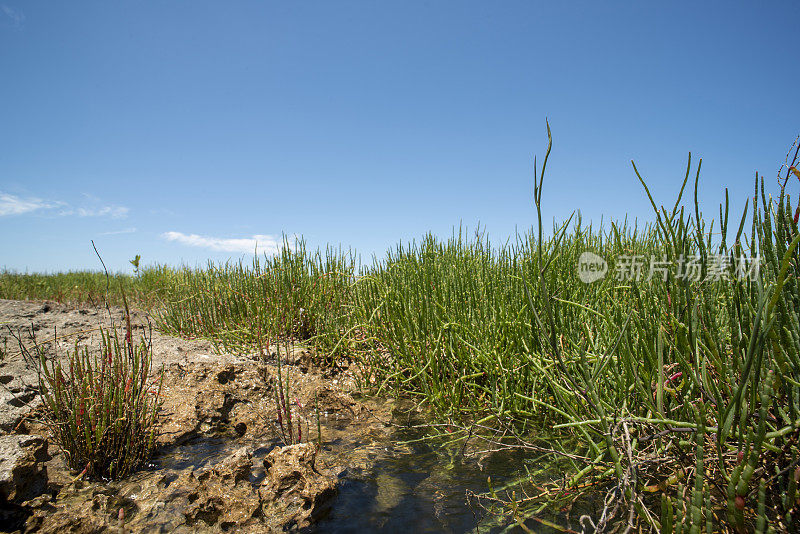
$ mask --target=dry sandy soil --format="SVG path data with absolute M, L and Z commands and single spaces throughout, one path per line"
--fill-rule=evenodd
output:
M 309 351 L 296 347 L 289 358 L 293 397 L 297 397 L 296 417 L 307 419 L 307 433 L 316 440 L 315 397 L 319 402 L 323 442 L 321 451 L 311 443 L 284 447 L 278 431 L 272 379 L 276 376 L 275 362 L 262 363 L 252 355 L 216 354 L 208 341 L 179 339 L 151 330 L 154 369 L 164 368 L 163 404 L 157 450 L 147 466 L 124 480 L 110 483 L 85 481 L 66 467 L 64 456 L 41 421 L 36 366 L 19 348 L 37 342 L 58 358 L 77 343 L 92 346 L 99 343 L 99 328 L 123 324 L 123 310 L 73 307 L 55 303 L 0 300 L 0 482 L 0 531 L 40 532 L 175 532 L 220 531 L 251 532 L 308 530 L 329 511 L 342 468 L 369 461 L 369 450 L 386 440 L 392 402 L 376 404 L 353 397 L 350 372 L 313 368 Z M 150 336 L 149 319 L 143 312 L 131 314 L 138 335 Z

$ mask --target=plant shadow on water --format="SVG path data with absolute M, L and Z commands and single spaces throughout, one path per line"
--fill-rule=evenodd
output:
M 468 503 L 467 492 L 481 494 L 488 490 L 487 478 L 491 476 L 492 484 L 502 484 L 521 478 L 525 473 L 525 462 L 529 455 L 519 451 L 504 450 L 488 454 L 480 461 L 473 457 L 464 457 L 461 446 L 442 446 L 431 440 L 426 440 L 424 426 L 397 428 L 380 451 L 369 455 L 375 461 L 364 468 L 346 469 L 340 476 L 338 493 L 329 515 L 315 526 L 314 532 L 327 533 L 370 532 L 523 532 L 510 518 L 487 516 L 487 512 L 477 505 Z M 525 525 L 535 527 L 535 532 L 559 532 L 541 524 L 530 521 Z

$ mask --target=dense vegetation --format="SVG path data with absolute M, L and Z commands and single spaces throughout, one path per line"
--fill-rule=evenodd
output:
M 484 499 L 522 519 L 542 506 L 575 502 L 583 492 L 606 495 L 604 511 L 593 518 L 597 526 L 635 524 L 671 531 L 757 530 L 796 531 L 800 526 L 797 485 L 800 474 L 800 304 L 797 216 L 785 191 L 787 179 L 798 171 L 790 166 L 773 199 L 766 193 L 763 179 L 756 178 L 755 193 L 741 214 L 729 213 L 727 193 L 716 219 L 705 218 L 697 203 L 700 166 L 693 170 L 690 156 L 678 199 L 665 206 L 654 200 L 639 177 L 654 210 L 654 223 L 641 227 L 612 223 L 606 228 L 586 227 L 578 216 L 546 232 L 541 221 L 542 188 L 547 158 L 535 177 L 535 202 L 539 214 L 538 227 L 499 248 L 480 235 L 466 236 L 460 231 L 444 242 L 429 234 L 418 243 L 399 246 L 373 265 L 359 266 L 353 254 L 332 249 L 310 253 L 301 242 L 273 257 L 196 269 L 144 269 L 139 276 L 116 281 L 152 308 L 161 328 L 180 335 L 208 337 L 227 350 L 238 350 L 290 336 L 316 346 L 319 359 L 358 361 L 362 386 L 378 393 L 391 390 L 415 396 L 447 425 L 455 442 L 500 428 L 504 442 L 526 446 L 564 467 L 567 476 L 559 481 L 526 480 L 508 491 L 492 490 Z M 46 276 L 5 274 L 0 277 L 0 298 L 97 298 L 105 288 L 105 275 L 81 273 Z M 619 269 L 590 284 L 578 279 L 577 264 L 585 251 L 594 252 Z M 631 257 L 644 258 L 642 278 L 618 268 Z M 670 267 L 649 277 L 652 258 Z M 694 190 L 694 202 L 684 206 L 687 185 Z M 758 257 L 758 269 L 740 259 Z M 548 437 L 547 446 L 533 436 Z
M 123 293 L 140 306 L 152 306 L 167 296 L 167 288 L 171 287 L 171 281 L 173 270 L 165 266 L 146 268 L 136 277 L 119 273 L 107 274 L 96 271 L 73 271 L 48 274 L 32 273 L 20 273 L 8 270 L 0 271 L 0 298 L 20 300 L 51 300 L 63 303 L 85 303 L 93 305 L 109 303 L 115 305 L 123 305 Z

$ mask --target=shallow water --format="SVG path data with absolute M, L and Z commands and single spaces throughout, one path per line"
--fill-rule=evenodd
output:
M 155 455 L 149 466 L 152 469 L 160 469 L 172 472 L 192 471 L 215 465 L 222 461 L 242 445 L 228 438 L 215 436 L 211 437 L 200 437 L 178 446 L 168 448 Z M 274 448 L 278 445 L 278 440 L 276 439 L 256 447 L 252 452 L 254 460 L 250 482 L 255 486 L 259 485 L 264 479 L 266 475 L 262 462 L 258 461 L 263 458 Z
M 522 532 L 506 519 L 486 516 L 484 510 L 468 504 L 466 492 L 483 493 L 488 489 L 487 479 L 490 475 L 495 488 L 523 475 L 527 455 L 511 451 L 496 452 L 481 458 L 465 457 L 460 447 L 445 447 L 424 439 L 424 430 L 419 427 L 387 426 L 373 418 L 332 416 L 322 419 L 324 450 L 320 457 L 328 467 L 348 466 L 339 476 L 338 492 L 328 516 L 313 527 L 313 532 L 328 533 L 371 532 Z M 128 482 L 106 490 L 120 500 L 118 505 L 128 507 L 133 516 L 140 501 L 138 478 L 156 472 L 166 475 L 167 485 L 182 472 L 203 469 L 217 464 L 245 444 L 253 449 L 253 470 L 250 482 L 256 487 L 266 477 L 261 460 L 277 445 L 277 440 L 251 442 L 242 439 L 202 436 L 183 444 L 164 449 L 155 455 L 148 468 Z M 182 509 L 167 502 L 156 514 L 144 519 L 148 525 L 169 528 L 182 520 Z M 396 424 L 409 422 L 406 417 L 398 417 L 399 410 L 388 410 L 381 413 Z M 554 532 L 532 521 L 529 525 L 535 532 Z
M 331 450 L 342 449 L 335 457 L 341 462 L 360 465 L 343 470 L 339 478 L 339 488 L 329 516 L 314 527 L 314 532 L 346 533 L 351 532 L 397 532 L 407 528 L 409 532 L 475 532 L 500 532 L 505 523 L 492 527 L 482 524 L 483 512 L 478 507 L 474 509 L 467 504 L 467 490 L 479 493 L 486 491 L 488 475 L 497 484 L 523 473 L 523 455 L 516 453 L 495 453 L 485 459 L 482 468 L 477 461 L 463 458 L 457 448 L 443 448 L 429 442 L 401 443 L 423 437 L 421 429 L 397 429 L 383 440 L 367 439 L 345 443 L 340 437 L 325 447 Z M 219 463 L 241 445 L 219 437 L 203 437 L 174 448 L 154 458 L 152 468 L 174 472 L 201 469 Z M 266 474 L 256 459 L 251 483 L 258 485 Z M 271 444 L 255 449 L 254 458 L 263 458 L 275 445 Z M 540 524 L 535 532 L 542 532 Z
M 430 441 L 414 441 L 423 437 L 423 430 L 413 428 L 397 428 L 380 447 L 371 449 L 372 463 L 362 468 L 347 469 L 340 477 L 339 491 L 328 517 L 315 526 L 314 532 L 326 533 L 373 532 L 450 532 L 455 533 L 478 532 L 523 532 L 508 521 L 497 517 L 485 517 L 485 512 L 476 505 L 469 506 L 467 492 L 482 493 L 488 491 L 487 477 L 491 476 L 493 484 L 498 485 L 524 475 L 525 454 L 511 451 L 496 452 L 486 456 L 482 462 L 462 455 L 459 447 L 441 447 Z M 536 532 L 555 532 L 538 523 L 531 522 L 529 526 Z
M 429 445 L 418 443 L 410 446 L 410 450 L 400 450 L 388 445 L 381 459 L 369 468 L 346 470 L 341 480 L 338 494 L 329 517 L 317 525 L 316 532 L 396 532 L 406 528 L 410 532 L 469 532 L 477 526 L 480 518 L 467 504 L 466 490 L 480 492 L 486 489 L 486 474 L 476 465 L 471 465 L 457 459 L 453 462 Z

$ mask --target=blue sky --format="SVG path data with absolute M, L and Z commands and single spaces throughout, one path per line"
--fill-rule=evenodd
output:
M 796 106 L 800 75 L 796 56 L 800 2 L 279 2 L 0 2 L 0 268 L 35 271 L 100 268 L 89 241 L 94 240 L 112 270 L 130 269 L 127 260 L 139 253 L 145 263 L 196 264 L 246 255 L 256 240 L 268 251 L 282 235 L 302 234 L 313 248 L 328 243 L 356 248 L 365 258 L 430 231 L 446 237 L 460 222 L 473 229 L 478 222 L 498 241 L 532 225 L 535 215 L 531 198 L 533 154 L 544 155 L 546 116 L 555 139 L 544 191 L 545 217 L 562 220 L 579 208 L 585 220 L 626 216 L 650 219 L 650 207 L 629 165 L 634 158 L 660 202 L 672 202 L 682 179 L 688 151 L 704 159 L 700 194 L 707 213 L 715 214 L 726 186 L 740 209 L 759 170 L 775 192 L 775 175 L 799 129 Z

